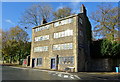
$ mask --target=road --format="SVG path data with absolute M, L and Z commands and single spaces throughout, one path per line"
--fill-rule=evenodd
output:
M 19 68 L 13 67 L 3 66 L 2 69 L 2 80 L 72 80 L 76 79 L 73 77 L 72 79 L 70 76 L 63 74 L 58 74 L 55 72 L 49 72 L 41 71 L 37 69 L 33 69 L 23 68 Z
M 64 80 L 62 81 L 67 80 L 93 80 L 91 81 L 98 80 L 114 80 L 120 82 L 120 73 L 118 74 L 111 73 L 107 72 L 106 73 L 102 72 L 103 73 L 97 72 L 86 72 L 70 73 L 60 72 L 54 71 L 50 71 L 35 69 L 27 68 L 13 67 L 7 66 L 3 66 L 2 69 L 0 67 L 0 74 L 2 71 L 2 77 L 0 75 L 0 77 L 3 80 Z

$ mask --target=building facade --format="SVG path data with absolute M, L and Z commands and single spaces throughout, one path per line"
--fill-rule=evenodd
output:
M 86 10 L 83 4 L 82 7 L 82 12 L 78 14 L 73 15 L 63 18 L 47 23 L 41 25 L 33 28 L 32 31 L 32 40 L 31 53 L 30 62 L 30 66 L 35 68 L 46 69 L 63 70 L 63 71 L 67 68 L 74 68 L 75 73 L 76 72 L 81 71 L 87 71 L 87 67 L 89 62 L 88 63 L 89 55 L 89 39 L 88 37 L 86 28 L 87 28 L 89 24 L 90 27 L 90 23 L 87 16 L 86 15 Z

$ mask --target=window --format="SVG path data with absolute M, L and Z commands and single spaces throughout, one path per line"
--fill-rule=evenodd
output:
M 61 32 L 61 37 L 64 37 L 65 36 L 65 32 Z
M 73 35 L 73 30 L 70 30 L 70 31 L 69 35 Z
M 54 23 L 54 27 L 61 26 L 59 25 L 64 25 L 70 23 L 74 22 L 73 21 L 73 18 L 68 18 L 70 19 L 67 19 L 57 22 Z
M 64 50 L 73 49 L 73 43 L 67 43 L 65 44 L 61 44 L 53 45 L 53 50 Z
M 82 18 L 79 18 L 79 23 L 83 24 L 82 23 Z
M 37 58 L 37 66 L 41 66 L 42 64 L 42 58 Z
M 34 48 L 34 52 L 37 52 L 48 51 L 48 46 L 44 46 L 42 47 L 36 47 Z
M 57 50 L 58 46 L 59 45 L 53 45 L 53 50 Z
M 69 29 L 65 31 L 65 36 L 69 36 L 73 35 L 73 30 L 69 30 Z
M 34 31 L 37 32 L 43 30 L 51 28 L 50 27 L 50 25 L 45 25 L 47 26 L 43 26 L 35 28 Z
M 80 29 L 79 33 L 82 37 L 83 35 L 83 33 Z
M 47 35 L 43 36 L 35 37 L 35 42 L 44 40 L 48 40 L 49 39 L 49 35 Z
M 61 26 L 62 25 L 66 24 L 66 20 L 62 20 L 61 22 Z
M 36 46 L 34 49 L 34 52 L 38 52 L 39 50 L 38 46 L 37 48 Z
M 56 37 L 56 33 L 54 33 L 54 39 Z
M 58 33 L 54 33 L 54 38 L 59 38 L 59 37 Z
M 73 64 L 74 62 L 74 57 L 73 56 L 69 56 L 67 57 L 59 57 L 59 64 Z
M 57 23 L 54 23 L 54 27 L 55 27 L 59 26 L 59 22 L 55 22 Z
M 44 49 L 44 51 L 48 51 L 48 46 L 45 46 Z
M 69 49 L 72 49 L 73 47 L 72 43 L 69 44 Z
M 68 30 L 70 29 L 63 31 L 62 32 L 54 33 L 54 38 L 58 38 L 62 37 L 71 36 L 73 35 L 73 30 Z
M 73 21 L 73 19 L 71 18 L 67 20 L 69 21 L 67 22 L 72 23 Z

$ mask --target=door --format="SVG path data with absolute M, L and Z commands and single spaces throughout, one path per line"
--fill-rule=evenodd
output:
M 51 69 L 56 69 L 55 58 L 52 58 L 51 61 Z
M 35 59 L 32 59 L 32 68 L 35 67 Z
M 30 56 L 28 56 L 28 61 L 27 66 L 30 66 Z

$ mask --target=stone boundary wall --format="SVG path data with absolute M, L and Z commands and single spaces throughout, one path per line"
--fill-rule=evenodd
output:
M 113 60 L 108 58 L 101 59 L 99 58 L 93 59 L 93 57 L 90 61 L 90 66 L 88 70 L 91 71 L 95 71 L 93 72 L 98 71 L 102 71 L 100 72 L 104 71 L 105 72 L 114 70 L 113 69 Z

